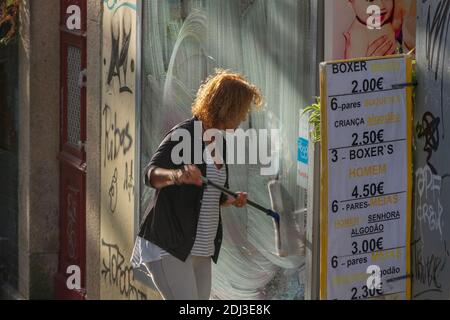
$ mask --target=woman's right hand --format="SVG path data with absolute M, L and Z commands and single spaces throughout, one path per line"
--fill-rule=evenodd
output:
M 182 170 L 178 180 L 181 184 L 186 184 L 193 185 L 202 186 L 203 183 L 202 178 L 202 174 L 198 167 L 195 165 L 185 165 L 183 170 Z

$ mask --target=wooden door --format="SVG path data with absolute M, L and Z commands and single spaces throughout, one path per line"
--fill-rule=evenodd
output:
M 56 299 L 85 299 L 86 278 L 85 274 L 86 266 L 86 156 L 85 148 L 86 138 L 86 89 L 85 85 L 86 77 L 86 0 L 61 0 L 60 53 L 60 67 L 61 71 L 60 90 L 60 150 L 58 158 L 60 163 L 60 221 L 59 258 L 58 273 L 56 277 Z M 68 287 L 67 282 L 68 277 L 74 274 L 74 267 L 78 268 L 81 288 Z M 80 19 L 79 28 L 74 28 L 74 22 L 76 18 Z

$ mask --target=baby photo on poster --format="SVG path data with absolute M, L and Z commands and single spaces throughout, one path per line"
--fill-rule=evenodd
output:
M 350 59 L 363 57 L 384 56 L 409 52 L 415 48 L 416 16 L 416 0 L 379 0 L 375 1 L 357 0 L 326 0 L 326 24 L 325 47 L 327 60 Z

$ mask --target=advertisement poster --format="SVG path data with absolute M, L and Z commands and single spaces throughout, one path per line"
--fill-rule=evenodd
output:
M 385 56 L 394 54 L 409 53 L 416 45 L 416 0 L 391 0 L 377 1 L 355 0 L 325 0 L 325 60 L 329 61 L 333 60 L 350 59 L 365 57 Z M 373 10 L 373 6 L 379 7 L 379 11 Z
M 321 252 L 321 298 L 330 300 L 339 299 L 349 300 L 372 299 L 410 299 L 410 241 L 412 177 L 412 90 L 410 86 L 412 60 L 411 56 L 399 55 L 386 58 L 375 58 L 325 63 L 321 64 L 322 133 Z

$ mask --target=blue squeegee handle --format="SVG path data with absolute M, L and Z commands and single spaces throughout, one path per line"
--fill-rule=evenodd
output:
M 204 184 L 210 185 L 219 190 L 231 196 L 236 198 L 238 195 L 234 192 L 227 189 L 215 183 L 204 177 L 202 177 Z M 269 215 L 272 215 L 272 210 L 265 208 L 259 204 L 247 199 L 247 204 L 255 208 L 264 212 Z

